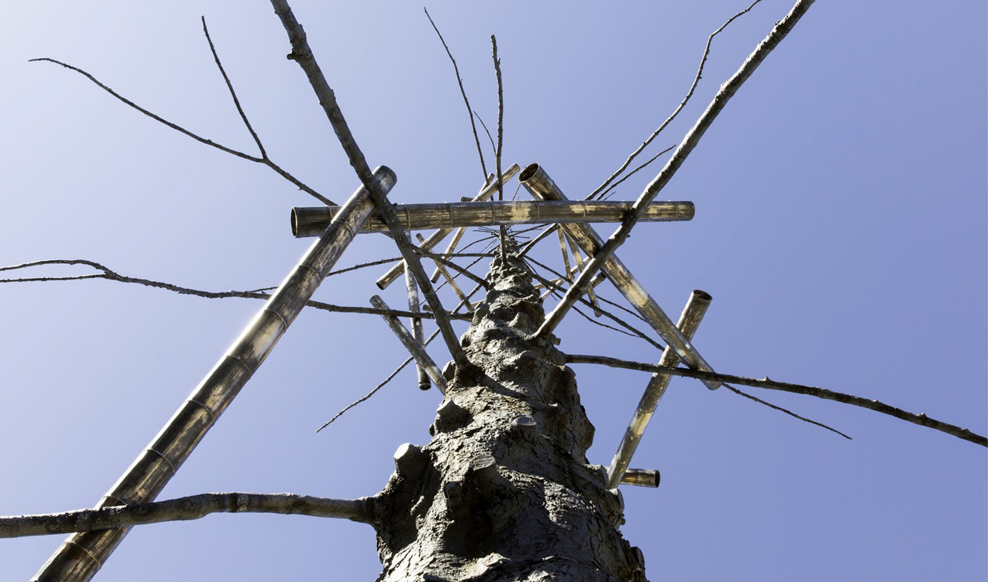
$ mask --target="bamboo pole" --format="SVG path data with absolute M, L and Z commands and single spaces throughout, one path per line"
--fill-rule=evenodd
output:
M 376 283 L 381 290 L 385 289 L 399 277 L 404 269 L 404 264 L 399 262 L 392 267 L 388 272 L 377 280 Z M 426 242 L 420 246 L 425 250 L 430 251 L 450 233 L 456 228 L 451 226 L 447 228 L 440 228 L 426 239 Z M 481 190 L 479 194 L 473 198 L 473 202 L 478 202 L 483 201 L 491 197 L 497 190 L 498 182 L 494 181 Z M 506 182 L 512 178 L 521 168 L 516 164 L 514 164 L 501 176 L 501 183 Z
M 436 272 L 445 278 L 447 283 L 464 304 L 469 304 L 469 300 L 460 288 L 453 277 L 438 258 L 434 258 L 433 261 L 436 267 Z M 420 244 L 424 243 L 424 239 L 421 234 L 416 233 L 416 237 Z
M 405 268 L 405 279 L 408 296 L 408 302 L 409 310 L 413 312 L 420 312 L 420 303 L 417 286 L 410 270 Z M 420 344 L 424 345 L 424 331 L 421 317 L 411 317 L 410 322 L 414 339 Z M 431 386 L 430 380 L 426 371 L 420 366 L 416 364 L 416 368 L 418 383 L 418 387 L 422 390 L 428 390 Z M 405 233 L 410 237 L 410 233 Z
M 459 227 L 471 227 L 524 224 L 589 222 L 618 223 L 632 208 L 632 203 L 619 201 L 496 201 L 414 204 L 393 206 L 403 229 L 410 230 L 422 230 L 440 227 L 450 230 Z M 335 206 L 297 207 L 292 209 L 292 233 L 297 238 L 315 236 L 322 232 L 339 208 Z M 647 222 L 692 220 L 695 206 L 690 202 L 652 202 L 643 214 L 641 221 Z M 388 227 L 376 211 L 367 222 L 361 232 L 388 233 Z M 430 250 L 438 243 L 428 238 L 426 250 Z
M 444 396 L 446 392 L 446 383 L 438 367 L 425 350 L 423 344 L 418 342 L 397 318 L 388 314 L 382 313 L 381 316 L 415 360 L 418 366 L 426 372 Z M 381 297 L 375 295 L 370 298 L 371 304 L 378 309 L 390 309 Z
M 154 499 L 254 373 L 301 310 L 375 207 L 367 190 L 362 185 L 344 205 L 344 209 L 313 244 L 268 301 L 163 428 L 103 498 L 97 503 L 96 508 L 149 502 Z M 122 528 L 77 534 L 67 539 L 42 567 L 32 581 L 84 582 L 92 578 L 129 530 Z M 391 169 L 381 166 L 374 171 L 374 179 L 385 193 L 395 185 L 396 177 Z
M 654 373 L 651 377 L 640 402 L 637 407 L 608 470 L 608 487 L 613 488 L 622 482 L 632 457 L 640 442 L 645 429 L 668 386 L 671 379 L 669 375 Z M 708 293 L 694 289 L 681 315 L 677 326 L 687 339 L 692 339 L 712 299 Z M 666 346 L 658 365 L 672 367 L 677 366 L 680 359 L 671 348 Z
M 575 241 L 570 237 L 565 235 L 564 230 L 560 229 L 559 231 L 561 239 L 567 241 L 571 247 L 574 258 L 577 265 L 578 272 L 582 272 L 584 265 L 579 248 Z M 593 310 L 595 317 L 601 317 L 601 312 L 594 291 L 595 285 L 592 284 L 587 286 L 587 294 Z M 572 278 L 570 275 L 569 279 L 572 283 Z
M 632 485 L 645 487 L 658 488 L 660 481 L 660 473 L 658 470 L 638 469 L 627 469 L 620 481 L 621 484 Z
M 610 255 L 603 259 L 601 269 L 620 292 L 689 367 L 706 371 L 714 371 L 674 324 L 627 268 L 616 256 Z M 536 199 L 554 200 L 566 200 L 565 195 L 538 164 L 530 164 L 521 174 L 520 181 Z M 591 263 L 597 260 L 598 252 L 604 244 L 600 237 L 589 225 L 582 223 L 561 225 L 591 259 Z M 718 388 L 721 384 L 712 380 L 703 382 L 712 390 Z
M 465 227 L 459 227 L 456 231 L 447 246 L 443 254 L 448 256 L 453 252 L 459 243 L 466 231 Z M 492 173 L 487 175 L 486 181 L 479 191 L 482 192 L 487 186 L 493 182 L 495 175 Z M 437 282 L 441 274 L 438 265 L 429 279 L 434 283 Z M 468 201 L 473 200 L 470 198 L 465 198 L 460 201 Z

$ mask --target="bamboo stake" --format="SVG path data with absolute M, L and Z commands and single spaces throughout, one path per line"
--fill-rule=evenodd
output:
M 472 227 L 523 224 L 588 222 L 617 223 L 632 209 L 632 203 L 619 201 L 496 201 L 412 204 L 408 205 L 392 205 L 403 230 L 425 230 L 441 226 L 450 231 L 456 227 Z M 338 210 L 335 206 L 297 207 L 292 209 L 292 232 L 295 237 L 302 238 L 320 234 Z M 656 202 L 649 204 L 642 216 L 643 222 L 687 221 L 693 218 L 694 206 L 690 201 Z M 360 232 L 388 233 L 388 228 L 380 214 L 374 213 Z M 439 242 L 431 236 L 425 240 L 429 251 Z
M 443 254 L 447 256 L 451 255 L 459 243 L 466 230 L 464 227 L 460 227 L 456 231 L 447 246 Z M 441 274 L 438 264 L 430 278 L 433 283 L 437 282 Z M 481 188 L 481 193 L 494 179 L 494 174 L 492 173 L 487 175 L 486 181 Z M 465 199 L 464 201 L 469 201 L 473 199 Z
M 714 371 L 707 363 L 626 267 L 616 256 L 610 255 L 603 260 L 601 268 L 614 285 L 652 327 L 675 351 L 678 356 L 691 367 L 707 371 Z M 566 200 L 565 196 L 544 170 L 535 163 L 527 167 L 520 177 L 521 182 L 537 199 Z M 604 244 L 600 237 L 588 224 L 563 224 L 563 228 L 592 259 L 588 265 L 597 259 L 598 252 Z M 717 389 L 721 384 L 717 382 L 705 381 L 709 389 Z M 578 282 L 579 277 L 566 293 L 564 297 L 569 295 Z M 581 274 L 587 272 L 585 268 Z
M 567 281 L 571 281 L 572 279 L 570 274 L 572 269 L 569 261 L 565 236 L 562 229 L 557 231 L 562 257 Z
M 374 208 L 367 189 L 361 185 L 344 205 L 344 209 L 312 245 L 264 306 L 163 428 L 103 498 L 97 503 L 96 508 L 149 502 L 155 498 L 261 364 L 315 291 Z M 122 528 L 73 535 L 65 541 L 34 576 L 35 581 L 83 582 L 92 578 L 129 530 Z M 378 167 L 373 176 L 382 191 L 390 191 L 397 178 L 390 168 Z
M 442 275 L 454 292 L 462 301 L 460 302 L 469 303 L 469 301 L 460 288 L 453 277 L 438 258 L 434 258 L 433 261 L 436 266 L 436 272 Z M 420 244 L 424 242 L 424 237 L 420 234 L 416 233 L 416 237 Z
M 622 484 L 646 487 L 657 488 L 660 482 L 660 473 L 658 470 L 638 469 L 627 469 L 621 479 L 620 483 Z
M 670 382 L 672 376 L 655 373 L 650 379 L 608 470 L 608 487 L 613 488 L 620 484 L 643 435 L 645 429 Z M 692 339 L 712 299 L 710 295 L 700 290 L 694 290 L 691 295 L 681 315 L 677 325 L 687 339 Z M 679 358 L 671 348 L 667 345 L 658 364 L 662 366 L 673 367 L 678 366 Z
M 574 258 L 577 264 L 578 272 L 582 271 L 584 267 L 584 263 L 578 246 L 572 238 L 564 234 L 564 229 L 559 229 L 560 237 L 568 242 L 571 247 Z M 587 286 L 587 292 L 588 298 L 591 303 L 595 317 L 600 317 L 601 314 L 594 290 L 594 285 L 592 284 Z M 570 275 L 569 279 L 572 283 L 572 278 Z
M 425 350 L 422 343 L 418 342 L 397 318 L 382 313 L 382 317 L 398 338 L 414 358 L 420 368 L 424 369 L 438 389 L 445 395 L 446 391 L 446 383 L 438 367 Z M 386 302 L 380 297 L 375 295 L 370 298 L 371 304 L 380 309 L 388 309 Z
M 384 275 L 378 279 L 376 283 L 381 290 L 386 289 L 401 273 L 404 268 L 403 263 L 397 263 Z M 421 247 L 425 250 L 430 250 L 434 247 L 450 233 L 455 227 L 451 225 L 447 228 L 441 228 L 428 237 Z M 491 197 L 497 191 L 498 183 L 496 180 L 483 189 L 478 195 L 473 198 L 473 202 L 478 202 L 483 201 Z M 514 164 L 502 175 L 501 182 L 505 182 L 511 179 L 521 168 L 516 164 Z
M 417 286 L 411 274 L 410 270 L 405 268 L 405 279 L 408 295 L 408 300 L 409 310 L 413 312 L 420 312 L 420 304 Z M 422 319 L 421 317 L 411 317 L 410 321 L 413 337 L 419 344 L 424 345 L 424 333 Z M 418 387 L 422 390 L 428 390 L 431 386 L 430 380 L 428 375 L 422 367 L 416 364 L 416 369 L 418 381 Z

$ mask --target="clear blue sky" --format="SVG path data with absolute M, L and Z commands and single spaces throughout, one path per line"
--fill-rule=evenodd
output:
M 660 198 L 695 201 L 693 222 L 639 226 L 619 254 L 674 318 L 694 287 L 715 297 L 695 343 L 718 371 L 818 385 L 876 399 L 986 433 L 986 157 L 986 5 L 982 2 L 818 2 L 731 102 Z M 249 289 L 278 284 L 308 245 L 288 233 L 288 208 L 314 202 L 271 171 L 204 147 L 127 109 L 74 73 L 26 60 L 47 55 L 81 66 L 137 102 L 216 141 L 254 152 L 208 53 L 198 18 L 204 14 L 241 99 L 273 159 L 332 199 L 343 201 L 358 184 L 288 47 L 284 31 L 267 2 L 12 2 L 0 22 L 0 265 L 52 258 L 94 259 L 123 274 L 210 290 Z M 988 540 L 985 448 L 864 410 L 802 397 L 756 394 L 853 435 L 853 442 L 693 381 L 675 379 L 631 465 L 663 471 L 659 490 L 625 488 L 628 540 L 643 549 L 652 580 L 985 580 Z M 260 304 L 252 300 L 207 300 L 96 280 L 64 283 L 1 285 L 0 353 L 0 514 L 38 513 L 91 506 L 116 480 L 233 340 Z M 505 83 L 505 164 L 540 162 L 572 198 L 582 197 L 608 176 L 681 100 L 695 72 L 706 36 L 745 2 L 548 3 L 428 3 L 460 65 L 472 103 L 491 128 L 497 119 L 489 34 L 498 35 Z M 343 498 L 374 494 L 389 478 L 394 450 L 404 442 L 425 444 L 439 394 L 416 390 L 411 372 L 318 435 L 315 428 L 382 380 L 406 355 L 378 317 L 305 312 L 166 489 L 163 498 L 213 491 L 293 492 Z M 294 1 L 295 11 L 371 165 L 388 164 L 398 173 L 395 202 L 447 202 L 476 192 L 482 176 L 450 64 L 417 3 Z M 306 517 L 224 515 L 133 530 L 97 580 L 371 580 L 380 572 L 370 527 Z M 585 407 L 598 432 L 590 461 L 608 464 L 648 378 L 643 374 L 576 366 Z M 790 6 L 790 1 L 767 0 L 716 40 L 703 82 L 681 118 L 654 146 L 676 144 L 726 78 Z M 655 349 L 569 317 L 559 331 L 564 351 L 657 361 Z M 0 540 L 0 580 L 28 579 L 63 537 Z M 328 279 L 316 299 L 365 306 L 379 269 Z M 346 253 L 341 266 L 394 255 L 385 238 L 365 235 Z M 615 199 L 635 199 L 655 169 L 621 187 Z M 384 297 L 397 306 L 403 293 L 392 287 Z M 437 344 L 430 352 L 442 363 L 449 358 Z

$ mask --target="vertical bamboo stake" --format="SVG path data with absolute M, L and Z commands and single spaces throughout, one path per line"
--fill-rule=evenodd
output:
M 433 259 L 436 266 L 436 272 L 443 276 L 456 295 L 460 298 L 462 302 L 469 303 L 467 298 L 443 264 L 437 259 Z M 424 237 L 420 234 L 416 232 L 416 237 L 420 244 L 424 242 Z
M 405 272 L 405 279 L 408 295 L 408 302 L 409 310 L 413 312 L 420 312 L 420 304 L 417 286 L 410 270 L 406 267 Z M 419 317 L 414 317 L 410 319 L 413 338 L 424 346 L 424 333 L 422 319 Z M 429 377 L 425 370 L 416 363 L 416 368 L 418 381 L 418 385 L 421 390 L 428 390 L 431 386 Z M 411 232 L 405 234 L 411 238 Z
M 647 425 L 652 416 L 659 401 L 668 387 L 671 376 L 655 373 L 651 378 L 608 470 L 608 488 L 614 488 L 620 484 Z M 677 325 L 686 338 L 692 339 L 712 299 L 708 293 L 694 289 L 687 303 Z M 658 365 L 673 367 L 677 366 L 680 359 L 672 349 L 667 346 Z
M 375 208 L 367 190 L 362 185 L 351 197 L 324 233 L 310 247 L 301 260 L 232 345 L 153 440 L 96 506 L 97 508 L 146 502 L 154 499 L 254 373 L 301 310 Z M 32 580 L 39 582 L 84 582 L 92 578 L 130 529 L 122 528 L 75 534 L 67 539 L 42 567 Z M 397 178 L 390 168 L 378 167 L 373 177 L 384 192 L 390 191 Z

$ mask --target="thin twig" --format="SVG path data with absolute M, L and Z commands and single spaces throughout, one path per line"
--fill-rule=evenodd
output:
M 0 279 L 0 284 L 5 283 L 68 281 L 91 279 L 103 279 L 116 282 L 136 284 L 165 290 L 180 294 L 212 299 L 241 298 L 267 300 L 272 296 L 264 291 L 242 291 L 234 290 L 219 292 L 207 291 L 175 285 L 170 283 L 122 275 L 97 262 L 86 260 L 70 260 L 52 259 L 4 267 L 0 267 L 0 272 L 51 264 L 69 265 L 80 264 L 88 265 L 103 272 L 76 276 Z M 381 310 L 369 307 L 347 306 L 336 305 L 313 300 L 308 300 L 306 306 L 329 312 L 383 315 L 392 315 L 398 317 L 421 317 L 434 319 L 433 313 L 396 310 Z M 450 314 L 450 318 L 468 320 L 471 316 L 464 314 L 460 315 Z
M 723 384 L 727 389 L 741 396 L 780 412 L 782 412 L 799 420 L 825 429 L 841 436 L 849 440 L 853 440 L 850 436 L 832 427 L 817 421 L 804 417 L 789 410 L 783 407 L 778 406 L 753 396 L 727 384 Z
M 484 177 L 488 176 L 484 158 L 480 144 L 477 130 L 474 122 L 472 109 L 469 103 L 467 95 L 465 91 L 462 79 L 460 75 L 456 61 L 442 35 L 427 9 L 422 7 L 429 21 L 440 40 L 454 68 L 459 88 L 470 119 L 471 127 L 482 169 Z M 500 175 L 500 170 L 497 174 Z
M 692 96 L 701 78 L 710 50 L 713 39 L 736 19 L 750 11 L 756 5 L 762 0 L 754 0 L 754 2 L 745 9 L 733 16 L 712 33 L 708 37 L 697 72 L 684 98 L 669 117 L 664 120 L 660 125 L 625 161 L 612 175 L 585 199 L 592 200 L 599 194 L 607 193 L 605 188 L 627 168 L 630 164 L 680 113 Z M 653 160 L 663 153 L 664 151 L 656 155 Z M 642 166 L 649 164 L 651 160 Z M 624 178 L 630 177 L 630 174 Z
M 772 380 L 767 377 L 761 380 L 739 376 L 682 368 L 667 367 L 603 356 L 579 355 L 566 354 L 566 363 L 581 363 L 600 364 L 612 367 L 694 378 L 707 381 L 726 382 L 760 388 L 778 390 L 798 394 L 808 395 L 868 409 L 919 425 L 937 430 L 988 448 L 988 438 L 972 432 L 968 429 L 963 428 L 930 418 L 924 414 L 914 414 L 878 401 L 833 391 L 827 389 Z
M 146 524 L 199 519 L 213 513 L 270 513 L 319 517 L 342 518 L 361 523 L 372 523 L 373 517 L 369 499 L 340 500 L 286 493 L 268 494 L 229 492 L 225 493 L 207 493 L 157 502 L 70 511 L 61 513 L 0 517 L 0 538 L 7 538 L 92 531 L 129 527 Z
M 445 310 L 420 262 L 403 230 L 392 206 L 374 177 L 364 155 L 355 141 L 336 99 L 335 94 L 325 78 L 307 42 L 306 34 L 294 15 L 286 0 L 270 0 L 288 35 L 292 49 L 289 58 L 297 62 L 303 70 L 356 174 L 374 202 L 375 206 L 388 226 L 394 240 L 432 310 L 445 343 L 458 367 L 468 369 L 471 365 L 462 348 Z
M 665 349 L 665 346 L 651 338 L 646 334 L 608 311 L 601 309 L 601 314 L 628 330 L 633 334 L 649 343 L 661 351 Z M 533 276 L 548 288 L 557 289 L 561 289 L 561 287 L 551 282 L 551 281 L 532 270 Z M 526 260 L 534 263 L 552 273 L 558 275 L 555 271 L 528 257 Z M 591 318 L 587 319 L 593 323 L 606 327 L 611 327 Z M 589 305 L 589 302 L 581 298 L 580 301 L 585 304 Z
M 253 128 L 239 101 L 239 99 L 231 82 L 222 64 L 209 33 L 204 16 L 201 19 L 203 30 L 205 36 L 217 67 L 222 76 L 239 114 L 243 122 L 257 146 L 262 158 L 267 159 L 266 151 L 259 137 Z
M 492 148 L 492 152 L 496 150 L 496 146 L 493 138 L 491 133 L 483 119 L 475 110 L 473 114 L 481 124 L 488 138 Z
M 634 175 L 641 170 L 647 167 L 664 154 L 674 149 L 675 145 L 668 147 L 657 153 L 648 160 L 612 184 L 599 195 L 600 199 L 606 199 L 610 196 L 608 193 L 613 191 L 616 187 Z
M 84 76 L 100 88 L 126 105 L 162 124 L 199 142 L 239 158 L 264 165 L 270 168 L 303 191 L 327 205 L 336 206 L 334 202 L 323 196 L 290 174 L 265 156 L 258 157 L 236 150 L 200 136 L 178 125 L 159 116 L 129 100 L 98 80 L 91 74 L 84 70 L 57 60 L 48 57 L 31 59 L 28 62 L 47 62 L 59 65 Z
M 669 160 L 655 178 L 650 182 L 629 211 L 618 228 L 592 258 L 567 292 L 532 337 L 543 337 L 553 331 L 591 280 L 613 254 L 626 240 L 649 204 L 674 175 L 697 145 L 705 132 L 737 91 L 779 43 L 784 39 L 813 3 L 815 0 L 798 0 L 790 11 L 756 47 L 735 73 L 721 87 L 697 122 L 687 133 Z
M 409 364 L 414 361 L 414 357 L 409 357 L 401 364 L 383 381 L 368 393 L 362 397 L 348 405 L 341 410 L 328 421 L 318 428 L 315 432 L 319 432 L 334 422 L 344 414 L 356 406 L 366 401 L 376 394 L 381 389 L 389 383 Z M 424 343 L 427 346 L 439 333 L 438 328 L 428 337 Z

